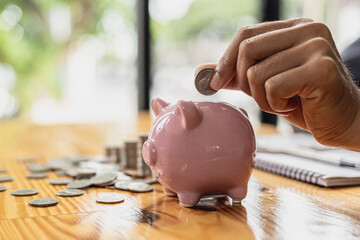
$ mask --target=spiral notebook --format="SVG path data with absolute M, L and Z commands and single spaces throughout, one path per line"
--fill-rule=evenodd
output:
M 262 153 L 257 153 L 254 163 L 254 167 L 262 170 L 287 177 L 321 186 L 328 187 L 343 186 L 360 185 L 360 170 L 352 168 L 342 167 L 336 166 L 313 160 L 286 154 Z

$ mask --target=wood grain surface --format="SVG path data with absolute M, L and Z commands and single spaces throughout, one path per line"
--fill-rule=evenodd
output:
M 90 188 L 81 197 L 65 198 L 55 196 L 57 191 L 66 187 L 49 185 L 47 180 L 58 177 L 52 172 L 48 179 L 26 179 L 27 170 L 25 164 L 17 162 L 19 156 L 36 156 L 39 162 L 45 162 L 50 158 L 70 154 L 104 154 L 103 146 L 109 139 L 109 135 L 115 142 L 114 129 L 123 129 L 115 125 L 71 125 L 39 126 L 18 121 L 0 122 L 0 168 L 7 168 L 9 172 L 0 174 L 0 176 L 10 175 L 14 177 L 14 181 L 0 184 L 9 188 L 4 192 L 0 192 L 0 239 L 155 239 L 308 239 L 358 239 L 360 235 L 360 187 L 335 188 L 329 189 L 319 187 L 256 170 L 249 183 L 249 193 L 241 204 L 233 204 L 226 199 L 202 201 L 194 208 L 184 208 L 179 205 L 177 198 L 165 196 L 160 185 L 155 185 L 156 191 L 140 194 L 100 188 Z M 126 198 L 123 203 L 108 205 L 96 203 L 96 196 L 102 192 L 116 192 L 125 194 Z M 46 208 L 36 208 L 29 205 L 29 200 L 39 197 L 54 197 L 60 200 L 58 205 Z M 135 124 L 133 135 L 138 131 L 147 131 L 150 126 L 150 116 L 146 113 L 141 113 L 137 124 Z M 21 188 L 36 188 L 40 192 L 37 196 L 23 197 L 13 197 L 10 191 Z M 266 127 L 264 132 L 273 132 Z

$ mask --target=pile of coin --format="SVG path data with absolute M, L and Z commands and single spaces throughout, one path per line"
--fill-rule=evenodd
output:
M 124 141 L 124 156 L 123 167 L 125 168 L 132 169 L 136 169 L 137 167 L 137 158 L 138 148 L 137 150 L 138 141 L 136 140 L 128 139 Z
M 151 184 L 158 183 L 155 178 L 145 178 L 151 176 L 151 170 L 144 161 L 142 157 L 141 150 L 142 146 L 149 136 L 145 133 L 138 134 L 138 140 L 130 140 L 124 141 L 123 152 L 123 156 L 121 156 L 121 147 L 117 146 L 111 149 L 106 149 L 106 156 L 91 156 L 75 155 L 58 157 L 51 159 L 45 164 L 36 163 L 36 157 L 19 157 L 18 163 L 25 163 L 29 173 L 25 176 L 33 181 L 49 177 L 48 171 L 53 171 L 62 178 L 54 178 L 49 180 L 49 184 L 59 186 L 63 185 L 67 188 L 56 192 L 56 195 L 60 197 L 77 197 L 83 195 L 85 189 L 97 187 L 115 189 L 137 193 L 144 193 L 153 191 Z M 125 198 L 124 195 L 114 193 L 112 194 L 99 194 L 96 201 L 100 203 L 116 203 L 123 202 Z M 29 205 L 36 207 L 50 207 L 58 204 L 59 200 L 55 198 L 37 198 L 30 200 Z M 19 189 L 11 191 L 11 194 L 16 197 L 37 195 L 39 191 L 35 189 Z M 8 182 L 14 180 L 12 176 L 0 176 L 0 182 Z M 0 186 L 0 192 L 6 191 L 8 187 Z M 8 169 L 0 168 L 0 173 L 6 173 Z M 119 160 L 122 160 L 122 167 Z M 123 170 L 124 166 L 128 170 Z
M 120 164 L 121 162 L 121 147 L 122 146 L 113 144 L 111 145 L 109 144 L 105 146 L 105 155 L 110 159 L 108 160 L 112 163 L 116 163 Z
M 152 174 L 150 167 L 146 164 L 143 158 L 142 153 L 142 147 L 147 140 L 148 138 L 148 134 L 146 133 L 138 133 L 139 141 L 137 152 L 138 150 L 137 159 L 137 171 L 140 176 L 144 177 L 151 176 Z

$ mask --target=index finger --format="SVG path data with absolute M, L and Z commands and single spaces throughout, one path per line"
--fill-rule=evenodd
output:
M 239 47 L 241 42 L 248 38 L 256 36 L 260 34 L 281 29 L 291 27 L 295 25 L 307 22 L 311 22 L 311 19 L 303 18 L 297 18 L 283 21 L 267 22 L 258 24 L 253 26 L 242 28 L 239 30 L 225 51 L 223 55 L 217 65 L 215 69 L 215 73 L 211 82 L 210 85 L 213 89 L 218 90 L 227 86 L 236 86 L 237 83 L 230 83 L 230 81 L 237 81 L 234 77 L 236 73 L 237 57 L 238 59 Z M 250 91 L 245 93 L 250 94 Z

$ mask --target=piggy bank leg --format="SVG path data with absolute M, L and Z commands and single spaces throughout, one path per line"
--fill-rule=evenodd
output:
M 175 196 L 178 195 L 174 192 L 170 190 L 165 187 L 163 187 L 163 189 L 164 193 L 168 196 Z
M 240 201 L 246 197 L 247 191 L 247 187 L 246 185 L 244 186 L 238 186 L 231 189 L 227 191 L 227 195 L 233 199 L 235 201 Z
M 184 192 L 182 193 L 178 193 L 178 197 L 181 205 L 185 207 L 192 207 L 196 205 L 200 200 L 201 196 L 201 194 L 192 192 Z

